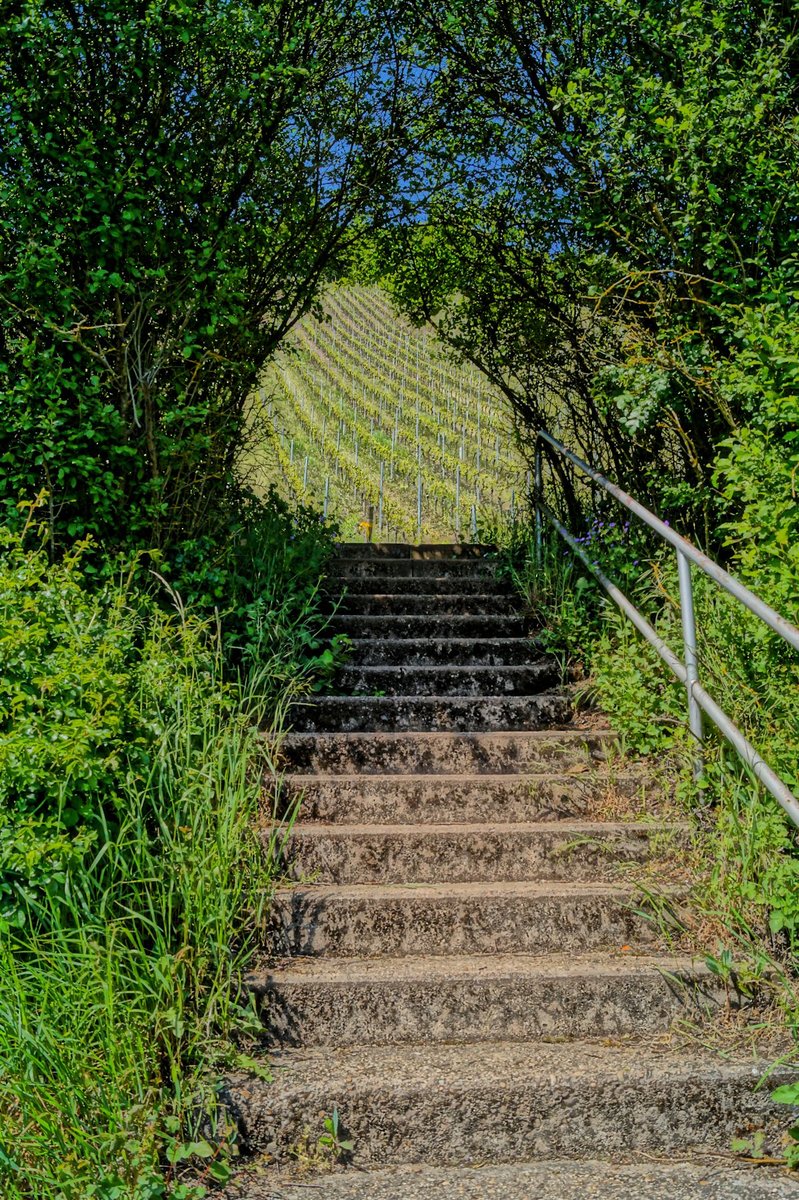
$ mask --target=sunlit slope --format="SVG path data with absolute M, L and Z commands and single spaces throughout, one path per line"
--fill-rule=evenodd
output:
M 372 509 L 374 539 L 416 541 L 470 537 L 475 516 L 491 508 L 509 510 L 519 503 L 526 483 L 526 468 L 515 447 L 509 405 L 475 369 L 451 361 L 429 330 L 417 330 L 395 313 L 386 295 L 376 288 L 344 287 L 332 289 L 325 300 L 325 320 L 306 317 L 292 334 L 290 347 L 266 371 L 257 400 L 257 427 L 274 452 L 263 456 L 259 484 L 274 481 L 282 492 L 319 505 L 341 521 L 346 535 L 355 536 Z

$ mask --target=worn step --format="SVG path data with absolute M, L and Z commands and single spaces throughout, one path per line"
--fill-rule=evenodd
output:
M 407 596 L 420 595 L 454 596 L 486 595 L 513 596 L 512 588 L 506 583 L 487 575 L 479 577 L 428 576 L 423 578 L 374 576 L 366 578 L 328 579 L 325 588 L 326 594 L 336 599 L 345 594 L 349 596 L 377 594 L 381 595 L 390 594 Z
M 468 595 L 443 595 L 429 594 L 407 595 L 401 593 L 379 594 L 346 594 L 341 601 L 340 613 L 348 615 L 367 616 L 424 616 L 428 618 L 438 616 L 512 616 L 518 613 L 518 603 L 516 599 L 505 595 L 482 591 Z
M 469 638 L 442 638 L 438 639 L 425 638 L 360 638 L 352 639 L 347 666 L 413 666 L 436 665 L 470 666 L 489 665 L 496 666 L 524 665 L 535 661 L 541 654 L 541 644 L 535 638 L 496 638 L 477 640 Z
M 493 776 L 500 772 L 523 774 L 537 771 L 582 772 L 607 759 L 617 746 L 617 736 L 609 730 L 541 730 L 524 732 L 453 733 L 449 732 L 391 732 L 383 731 L 348 733 L 291 733 L 281 741 L 282 757 L 288 769 L 307 774 L 316 773 L 347 775 L 407 775 L 412 772 L 426 775 L 479 774 Z
M 667 1162 L 652 1159 L 640 1165 L 620 1162 L 618 1154 L 609 1159 L 545 1159 L 540 1162 L 446 1167 L 419 1164 L 303 1176 L 301 1183 L 284 1174 L 264 1176 L 258 1167 L 252 1177 L 247 1171 L 238 1177 L 230 1193 L 230 1200 L 308 1200 L 309 1195 L 323 1196 L 325 1200 L 798 1200 L 799 1180 L 784 1169 L 715 1155 L 698 1157 L 697 1161 L 676 1161 L 672 1151 Z
M 301 819 L 331 823 L 428 823 L 476 822 L 488 820 L 540 822 L 583 817 L 592 803 L 611 793 L 627 798 L 638 798 L 640 811 L 656 811 L 661 789 L 645 772 L 633 769 L 610 773 L 599 768 L 582 772 L 496 775 L 465 774 L 441 775 L 287 775 L 282 782 L 283 812 L 301 800 Z
M 390 579 L 396 583 L 398 590 L 404 590 L 409 582 L 430 579 L 457 581 L 483 578 L 493 580 L 496 565 L 490 559 L 478 557 L 459 557 L 435 559 L 340 557 L 332 561 L 328 570 L 328 578 L 345 581 L 346 585 L 376 577 Z
M 558 690 L 531 696 L 486 696 L 474 697 L 440 696 L 325 696 L 292 705 L 289 720 L 294 729 L 307 732 L 336 731 L 346 732 L 369 731 L 467 731 L 534 730 L 565 723 L 571 716 L 571 706 L 567 696 Z
M 362 694 L 369 696 L 476 696 L 533 695 L 561 683 L 561 668 L 554 658 L 543 658 L 525 665 L 498 666 L 484 665 L 456 666 L 346 666 L 336 675 L 336 688 L 342 692 L 353 695 Z
M 361 558 L 366 559 L 411 559 L 416 561 L 464 558 L 479 559 L 495 551 L 496 547 L 471 543 L 452 543 L 411 545 L 406 543 L 345 542 L 338 544 L 336 553 L 332 560 L 334 565 L 343 559 Z
M 613 877 L 620 863 L 641 862 L 651 856 L 653 843 L 679 838 L 680 828 L 649 822 L 628 823 L 568 821 L 537 823 L 500 823 L 396 825 L 345 825 L 297 824 L 286 849 L 295 877 L 335 884 L 469 882 L 543 880 L 596 881 Z
M 704 1020 L 728 1000 L 715 974 L 690 959 L 666 956 L 552 955 L 544 958 L 500 954 L 468 957 L 451 956 L 336 960 L 290 960 L 274 969 L 252 974 L 246 982 L 257 998 L 268 1043 L 295 1046 L 399 1045 L 495 1041 L 500 1030 L 504 1041 L 649 1035 L 668 1029 L 677 1017 Z
M 653 922 L 643 916 L 640 898 L 633 889 L 610 884 L 510 883 L 491 882 L 402 885 L 300 885 L 278 892 L 271 912 L 274 953 L 352 957 L 376 955 L 547 953 L 573 951 L 617 950 L 623 946 L 651 947 L 658 938 Z
M 643 1044 L 614 1046 L 589 1041 L 559 1045 L 480 1042 L 470 1045 L 284 1050 L 270 1057 L 274 1083 L 241 1074 L 231 1080 L 230 1093 L 240 1124 L 240 1139 L 250 1151 L 273 1145 L 278 1152 L 296 1144 L 307 1130 L 321 1131 L 322 1115 L 338 1110 L 343 1135 L 352 1140 L 354 1165 L 424 1162 L 455 1164 L 501 1162 L 565 1155 L 572 1158 L 620 1154 L 669 1154 L 697 1150 L 728 1152 L 733 1139 L 761 1128 L 766 1132 L 765 1153 L 777 1151 L 791 1117 L 768 1096 L 772 1087 L 796 1078 L 796 1073 L 780 1067 L 763 1088 L 755 1088 L 768 1063 L 749 1059 L 724 1058 L 694 1049 L 685 1054 Z
M 504 616 L 487 614 L 469 615 L 431 616 L 423 614 L 393 615 L 355 615 L 337 611 L 329 620 L 328 627 L 331 633 L 345 634 L 354 639 L 418 639 L 422 637 L 437 639 L 450 637 L 484 639 L 508 638 L 521 639 L 529 632 L 530 622 L 520 615 Z

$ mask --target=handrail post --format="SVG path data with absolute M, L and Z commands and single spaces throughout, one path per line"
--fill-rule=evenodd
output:
M 542 462 L 541 439 L 537 436 L 535 441 L 534 458 L 534 490 L 535 512 L 535 538 L 536 560 L 537 565 L 540 569 L 542 558 L 542 544 L 543 538 L 541 505 L 542 475 Z
M 385 462 L 381 460 L 380 467 L 379 492 L 378 511 L 378 538 L 382 538 L 383 520 L 384 479 Z
M 701 708 L 694 693 L 694 685 L 698 683 L 698 665 L 695 615 L 690 561 L 681 551 L 677 550 L 680 602 L 689 715 L 689 727 L 700 746 L 704 738 Z M 704 765 L 701 752 L 694 757 L 694 775 L 697 779 L 702 773 Z
M 460 518 L 460 463 L 456 464 L 455 481 L 455 511 L 454 515 L 455 533 L 459 538 L 461 525 Z

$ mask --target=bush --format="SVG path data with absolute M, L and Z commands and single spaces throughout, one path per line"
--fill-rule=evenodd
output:
M 299 504 L 292 507 L 271 487 L 264 502 L 250 496 L 244 500 L 222 538 L 208 534 L 182 543 L 166 560 L 165 569 L 186 606 L 193 612 L 220 619 L 222 648 L 229 663 L 249 668 L 263 658 L 278 655 L 284 660 L 287 673 L 326 669 L 332 661 L 331 655 L 317 654 L 320 644 L 307 620 L 319 614 L 319 588 L 336 529 L 313 508 Z M 284 658 L 285 653 L 297 655 L 296 663 Z
M 799 309 L 795 281 L 786 280 L 782 307 L 773 303 L 746 313 L 737 323 L 738 353 L 727 366 L 723 383 L 729 400 L 745 411 L 746 421 L 721 443 L 716 460 L 715 480 L 725 500 L 727 517 L 722 530 L 735 552 L 738 567 L 745 581 L 790 620 L 799 622 L 799 504 L 797 500 L 797 475 L 799 471 Z M 796 268 L 793 259 L 785 267 Z
M 310 687 L 318 672 L 335 664 L 334 651 L 322 641 L 319 582 L 330 544 L 330 530 L 307 509 L 295 514 L 273 494 L 266 505 L 251 506 L 235 533 L 227 560 L 219 548 L 204 570 L 200 553 L 216 549 L 211 543 L 188 546 L 169 572 L 180 591 L 159 589 L 171 612 L 136 583 L 153 579 L 138 559 L 129 567 L 117 562 L 98 575 L 92 544 L 85 539 L 58 563 L 51 563 L 42 547 L 28 550 L 23 536 L 0 530 L 0 721 L 0 921 L 19 923 L 37 893 L 54 894 L 64 886 L 63 872 L 79 844 L 87 854 L 101 828 L 114 829 L 123 818 L 130 786 L 150 775 L 165 727 L 179 715 L 186 721 L 184 663 L 198 683 L 220 679 L 224 665 L 257 676 L 258 686 L 247 691 L 261 718 L 271 717 L 287 698 Z M 237 690 L 232 686 L 226 706 L 234 714 Z
M 519 590 L 528 598 L 545 626 L 544 637 L 550 648 L 560 653 L 571 670 L 588 677 L 588 687 L 619 734 L 626 750 L 633 754 L 669 754 L 683 767 L 679 789 L 696 819 L 699 842 L 704 847 L 709 873 L 705 902 L 714 905 L 732 930 L 740 932 L 741 912 L 747 912 L 747 927 L 794 970 L 799 969 L 799 907 L 795 901 L 799 867 L 796 835 L 786 816 L 706 721 L 706 774 L 698 786 L 691 777 L 692 741 L 687 728 L 686 692 L 650 645 L 643 640 L 555 534 L 547 537 L 541 565 L 536 562 L 530 530 L 524 543 L 514 532 L 506 562 Z M 775 770 L 795 791 L 799 785 L 799 664 L 795 653 L 746 609 L 698 572 L 693 572 L 700 676 L 705 687 Z M 598 518 L 580 540 L 595 561 L 625 592 L 680 658 L 683 654 L 676 565 L 673 553 L 649 547 L 642 532 Z
M 143 749 L 141 739 L 148 715 L 135 707 L 136 682 L 132 664 L 139 663 L 147 618 L 156 619 L 156 607 L 142 596 L 135 597 L 118 586 L 87 587 L 81 564 L 90 544 L 81 542 L 57 567 L 52 565 L 43 549 L 27 550 L 22 538 L 0 528 L 0 622 L 4 631 L 0 644 L 0 804 L 4 809 L 54 819 L 68 829 L 112 803 L 122 769 L 123 753 L 132 768 Z
M 397 167 L 403 162 L 408 109 L 418 85 L 399 69 L 379 11 L 362 4 L 301 0 L 290 5 L 216 0 L 141 4 L 132 0 L 104 0 L 103 6 L 33 0 L 3 9 L 0 22 L 0 156 L 0 293 L 0 513 L 13 524 L 18 496 L 47 488 L 49 536 L 58 552 L 88 533 L 116 548 L 169 547 L 227 524 L 224 508 L 238 489 L 237 459 L 245 440 L 247 402 L 262 368 L 320 289 L 349 259 L 349 242 L 391 205 Z
M 130 564 L 107 563 L 88 540 L 54 563 L 30 535 L 0 533 L 0 1058 L 0 1192 L 11 1200 L 77 1200 L 200 1196 L 203 1183 L 225 1180 L 236 1145 L 218 1098 L 220 1072 L 237 1059 L 256 1022 L 239 983 L 277 872 L 282 835 L 278 830 L 264 850 L 254 832 L 266 777 L 275 776 L 271 749 L 288 702 L 314 685 L 315 672 L 325 656 L 318 584 L 330 543 L 329 530 L 305 510 L 295 514 L 273 499 L 249 510 L 228 560 L 219 552 L 213 572 L 203 573 L 200 558 L 162 565 L 157 589 L 142 557 Z M 264 719 L 275 737 L 266 741 L 260 732 Z

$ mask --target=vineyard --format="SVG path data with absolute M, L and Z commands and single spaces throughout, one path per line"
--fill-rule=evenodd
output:
M 508 403 L 477 370 L 449 359 L 430 329 L 416 329 L 396 314 L 386 295 L 377 288 L 339 287 L 326 294 L 323 320 L 308 315 L 295 329 L 288 348 L 267 369 L 258 392 L 254 426 L 268 453 L 256 456 L 259 485 L 275 482 L 282 493 L 312 503 L 341 522 L 345 536 L 371 535 L 382 540 L 407 541 L 469 539 L 486 510 L 514 513 L 527 485 L 527 468 L 516 447 Z

